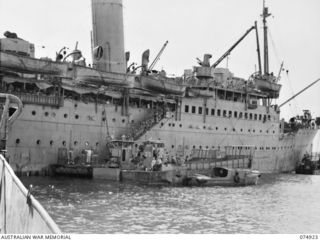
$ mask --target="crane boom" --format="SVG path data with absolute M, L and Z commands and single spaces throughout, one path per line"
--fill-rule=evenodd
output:
M 320 78 L 310 84 L 302 90 L 298 92 L 298 93 L 294 95 L 290 98 L 280 105 L 279 104 L 279 108 L 286 104 L 293 99 L 302 93 L 306 90 L 308 89 L 319 81 L 320 81 Z
M 231 52 L 248 34 L 254 29 L 257 29 L 255 28 L 257 27 L 253 26 L 249 29 L 248 29 L 244 35 L 229 49 L 210 67 L 215 68 L 218 64 L 219 66 L 220 62 L 224 60 Z
M 167 40 L 155 58 L 149 67 L 148 70 L 152 70 L 153 69 L 155 65 L 158 61 L 161 55 L 166 47 L 168 43 L 168 42 Z

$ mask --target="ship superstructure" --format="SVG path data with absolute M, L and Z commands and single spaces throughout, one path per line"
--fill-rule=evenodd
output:
M 108 142 L 113 138 L 124 138 L 138 142 L 142 142 L 150 138 L 163 140 L 166 145 L 166 154 L 170 156 L 191 157 L 193 150 L 218 150 L 223 152 L 225 146 L 255 146 L 255 152 L 253 167 L 263 172 L 277 172 L 294 170 L 296 162 L 307 152 L 311 152 L 312 142 L 320 123 L 312 118 L 308 110 L 301 116 L 288 123 L 280 119 L 280 108 L 276 105 L 272 105 L 272 99 L 278 98 L 281 87 L 278 83 L 279 78 L 270 73 L 268 67 L 268 52 L 266 34 L 267 28 L 266 19 L 269 15 L 267 7 L 263 7 L 264 39 L 264 70 L 262 71 L 257 25 L 251 27 L 241 39 L 211 66 L 210 62 L 211 54 L 205 54 L 199 65 L 190 70 L 186 70 L 181 78 L 169 78 L 164 71 L 153 71 L 154 61 L 149 67 L 149 50 L 143 53 L 141 66 L 128 65 L 129 53 L 124 53 L 123 37 L 122 4 L 121 0 L 92 0 L 93 20 L 93 66 L 87 66 L 81 51 L 76 48 L 71 53 L 66 53 L 64 48 L 58 51 L 55 60 L 34 58 L 34 45 L 20 38 L 16 34 L 8 32 L 0 43 L 0 70 L 1 92 L 16 94 L 24 104 L 23 112 L 12 128 L 6 144 L 10 163 L 16 171 L 21 172 L 46 170 L 49 164 L 56 163 L 63 149 L 74 159 L 79 157 L 84 149 L 91 149 L 99 161 L 105 161 L 108 157 Z M 256 30 L 258 49 L 259 72 L 255 73 L 247 80 L 236 77 L 227 68 L 218 68 L 218 64 L 253 30 Z

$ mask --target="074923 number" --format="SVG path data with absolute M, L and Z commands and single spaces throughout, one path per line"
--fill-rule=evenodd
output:
M 318 239 L 318 235 L 302 235 L 298 236 L 300 237 L 300 239 L 304 240 L 302 239 L 310 240 L 314 240 Z

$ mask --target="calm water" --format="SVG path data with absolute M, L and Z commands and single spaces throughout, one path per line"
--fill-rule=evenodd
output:
M 33 194 L 45 208 L 56 222 L 63 232 L 68 233 L 205 233 L 213 234 L 242 233 L 320 233 L 320 176 L 309 176 L 289 174 L 264 175 L 258 186 L 239 187 L 235 188 L 217 187 L 204 188 L 152 187 L 92 180 L 42 177 L 21 178 L 25 185 L 32 183 L 34 187 Z

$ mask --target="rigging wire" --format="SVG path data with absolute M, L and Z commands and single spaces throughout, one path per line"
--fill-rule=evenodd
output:
M 281 60 L 280 60 L 278 52 L 274 41 L 270 30 L 268 27 L 268 34 L 270 38 L 274 54 L 279 65 L 281 65 Z
M 295 111 L 290 108 L 290 111 L 292 112 L 292 116 L 296 115 L 293 113 L 299 113 L 300 108 L 301 109 L 299 105 L 298 106 L 298 102 L 295 98 L 293 101 L 294 105 L 293 103 L 294 107 L 292 108 L 295 108 Z M 286 71 L 286 75 L 288 82 L 289 87 L 291 91 L 292 97 L 295 94 L 293 89 L 291 79 L 289 75 L 288 71 Z M 293 106 L 289 104 L 290 107 L 292 107 Z

